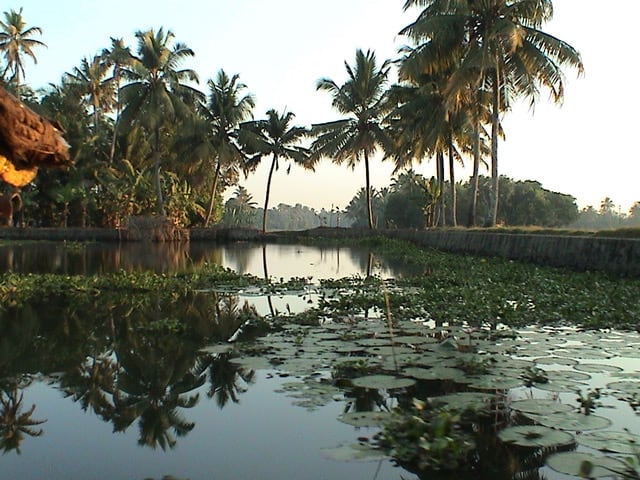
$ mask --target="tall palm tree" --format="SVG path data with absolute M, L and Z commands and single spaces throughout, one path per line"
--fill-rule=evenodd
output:
M 103 59 L 108 65 L 113 67 L 111 80 L 115 94 L 115 102 L 116 114 L 114 123 L 112 140 L 109 158 L 109 163 L 113 163 L 115 152 L 117 133 L 120 119 L 121 107 L 120 95 L 121 71 L 123 67 L 131 64 L 133 58 L 129 47 L 125 46 L 123 39 L 111 37 L 111 49 L 103 49 L 101 55 Z
M 279 161 L 285 159 L 291 160 L 304 168 L 313 170 L 313 161 L 310 156 L 310 151 L 306 148 L 299 145 L 301 139 L 309 134 L 309 130 L 299 126 L 290 126 L 295 115 L 291 112 L 286 112 L 279 114 L 274 108 L 266 112 L 267 119 L 245 123 L 240 130 L 240 142 L 246 146 L 248 152 L 255 154 L 250 161 L 252 167 L 265 156 L 272 155 L 272 160 L 267 179 L 265 199 L 262 223 L 262 233 L 266 232 L 266 223 L 272 177 L 275 170 L 279 169 Z M 287 173 L 291 170 L 289 165 Z
M 200 160 L 205 170 L 213 173 L 209 198 L 209 204 L 205 220 L 205 227 L 210 223 L 221 179 L 233 180 L 237 178 L 246 157 L 238 143 L 239 128 L 241 123 L 252 118 L 255 105 L 255 99 L 253 95 L 245 92 L 247 86 L 239 80 L 239 74 L 230 76 L 221 68 L 214 79 L 210 79 L 207 83 L 209 90 L 206 101 L 199 106 L 197 118 L 180 142 L 184 146 L 192 153 L 189 154 Z
M 113 85 L 109 82 L 107 77 L 109 68 L 108 64 L 104 62 L 101 56 L 96 55 L 90 59 L 82 58 L 80 67 L 75 67 L 72 73 L 67 74 L 69 82 L 77 87 L 78 91 L 91 107 L 91 112 L 93 119 L 93 130 L 94 136 L 98 131 L 98 126 L 100 122 L 101 114 L 111 109 L 113 102 Z
M 340 164 L 346 161 L 349 167 L 353 169 L 360 160 L 364 160 L 368 218 L 368 225 L 371 230 L 374 225 L 371 204 L 370 169 L 369 158 L 380 147 L 390 151 L 393 146 L 389 136 L 381 125 L 387 109 L 384 100 L 389 68 L 387 60 L 378 68 L 375 52 L 370 51 L 364 52 L 358 48 L 356 52 L 355 64 L 352 66 L 345 62 L 348 79 L 341 87 L 331 79 L 323 78 L 318 81 L 317 89 L 329 92 L 333 96 L 332 105 L 339 112 L 348 117 L 335 121 L 312 125 L 312 132 L 315 137 L 312 148 L 314 158 L 329 157 L 336 163 Z
M 22 16 L 22 8 L 17 12 L 12 9 L 8 12 L 4 11 L 4 21 L 0 21 L 0 50 L 4 55 L 6 64 L 2 75 L 4 78 L 9 70 L 11 74 L 9 81 L 14 83 L 19 98 L 21 77 L 24 78 L 24 73 L 23 55 L 27 55 L 37 64 L 37 59 L 32 49 L 37 46 L 47 46 L 42 42 L 31 37 L 36 34 L 42 34 L 41 27 L 31 27 L 27 28 Z
M 462 92 L 467 92 L 471 84 L 491 92 L 491 144 L 492 202 L 490 223 L 495 224 L 497 214 L 499 187 L 498 162 L 498 141 L 500 134 L 500 115 L 509 108 L 512 100 L 518 97 L 526 97 L 534 104 L 542 87 L 550 91 L 553 102 L 561 102 L 564 90 L 564 80 L 563 67 L 575 68 L 579 74 L 584 70 L 580 54 L 569 44 L 540 30 L 541 26 L 552 18 L 553 12 L 552 0 L 496 0 L 479 2 L 470 0 L 452 2 L 445 0 L 406 0 L 405 8 L 417 5 L 423 7 L 422 13 L 412 27 L 414 33 L 420 32 L 423 38 L 429 38 L 442 32 L 445 25 L 449 25 L 451 31 L 458 32 L 462 53 L 460 65 L 450 78 L 449 95 L 454 99 Z
M 135 34 L 138 41 L 137 52 L 130 65 L 122 69 L 122 76 L 131 82 L 120 89 L 124 106 L 122 114 L 122 121 L 130 125 L 137 121 L 152 137 L 152 152 L 157 214 L 165 215 L 160 174 L 161 161 L 160 154 L 162 134 L 168 123 L 185 118 L 192 113 L 191 104 L 196 98 L 201 98 L 202 94 L 184 82 L 198 82 L 198 77 L 195 71 L 188 69 L 178 69 L 179 64 L 195 53 L 184 44 L 177 42 L 173 44 L 174 34 L 170 31 L 165 31 L 161 28 L 156 32 L 155 30 L 139 31 Z

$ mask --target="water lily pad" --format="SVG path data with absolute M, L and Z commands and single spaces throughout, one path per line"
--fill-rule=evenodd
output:
M 640 382 L 636 381 L 629 381 L 624 380 L 620 381 L 617 381 L 607 384 L 607 388 L 619 392 L 631 395 L 640 395 Z
M 584 382 L 589 380 L 592 378 L 589 374 L 582 372 L 578 372 L 570 370 L 546 370 L 545 373 L 550 382 L 559 381 Z
M 525 425 L 521 426 L 514 426 L 506 428 L 498 432 L 498 436 L 502 442 L 524 447 L 545 448 L 565 446 L 575 443 L 574 436 L 566 432 L 543 426 L 537 425 Z
M 360 443 L 351 443 L 329 448 L 325 448 L 321 449 L 324 456 L 332 460 L 339 461 L 354 461 L 358 460 L 367 461 L 371 461 L 384 459 L 388 457 L 380 450 L 368 444 Z
M 583 383 L 567 380 L 555 380 L 544 383 L 535 383 L 534 386 L 538 389 L 547 391 L 552 392 L 580 392 L 586 385 Z
M 627 431 L 623 432 L 617 431 L 595 431 L 584 433 L 579 436 L 578 440 L 580 444 L 598 450 L 624 454 L 636 454 L 640 449 L 640 435 L 633 434 Z
M 262 357 L 250 357 L 247 356 L 243 357 L 238 357 L 230 359 L 230 363 L 254 370 L 267 369 L 273 368 L 266 358 Z
M 353 379 L 352 382 L 353 386 L 370 389 L 385 389 L 389 390 L 393 389 L 406 388 L 415 385 L 416 380 L 409 378 L 399 377 L 388 375 L 370 375 Z
M 536 364 L 543 365 L 555 365 L 570 366 L 574 366 L 580 363 L 576 360 L 571 358 L 555 356 L 549 356 L 545 357 L 540 357 L 533 360 Z
M 586 478 L 610 477 L 615 472 L 623 472 L 626 467 L 624 462 L 615 458 L 596 455 L 584 452 L 561 452 L 550 455 L 545 462 L 549 468 L 563 474 Z
M 523 380 L 511 377 L 506 377 L 502 375 L 493 375 L 492 374 L 475 377 L 469 385 L 472 388 L 480 390 L 507 390 L 519 387 L 523 385 Z
M 374 411 L 370 411 L 366 412 L 349 412 L 339 416 L 338 420 L 344 423 L 357 427 L 380 427 L 383 423 L 389 419 L 391 415 L 390 412 Z
M 514 410 L 525 413 L 531 413 L 541 415 L 546 415 L 551 413 L 567 411 L 572 411 L 576 408 L 568 404 L 564 404 L 552 399 L 537 399 L 529 399 L 519 400 L 511 402 L 510 407 Z
M 465 378 L 465 374 L 460 370 L 455 368 L 437 366 L 432 368 L 410 367 L 403 370 L 403 373 L 408 376 L 420 380 L 440 380 L 463 381 Z
M 409 354 L 414 353 L 414 349 L 407 346 L 398 345 L 394 346 L 387 345 L 385 346 L 372 346 L 368 347 L 365 351 L 370 354 L 378 355 L 383 356 L 387 356 L 405 354 Z
M 390 346 L 390 340 L 386 338 L 375 337 L 373 338 L 364 338 L 355 340 L 355 344 L 366 347 L 375 346 Z
M 544 415 L 536 415 L 528 413 L 526 415 L 537 423 L 545 426 L 557 428 L 562 430 L 579 431 L 595 430 L 609 427 L 612 423 L 611 420 L 605 417 L 594 415 L 588 415 L 578 412 L 556 412 Z
M 394 341 L 397 343 L 413 345 L 418 346 L 428 344 L 434 344 L 438 342 L 437 338 L 423 336 L 419 335 L 406 335 L 394 337 Z
M 594 373 L 613 373 L 622 372 L 623 370 L 622 368 L 614 365 L 601 364 L 591 363 L 582 363 L 584 364 L 579 364 L 574 367 L 576 371 L 577 370 L 581 372 Z
M 597 346 L 592 346 L 594 347 L 563 349 L 561 349 L 554 351 L 555 354 L 572 358 L 580 360 L 585 360 L 606 359 L 611 358 L 615 355 L 607 351 L 603 350 Z
M 430 402 L 436 405 L 440 405 L 452 410 L 461 410 L 463 411 L 468 409 L 477 410 L 485 408 L 491 404 L 492 400 L 498 397 L 494 394 L 482 392 L 458 392 L 456 393 L 448 394 L 429 398 Z

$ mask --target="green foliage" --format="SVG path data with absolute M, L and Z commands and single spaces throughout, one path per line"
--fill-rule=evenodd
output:
M 463 429 L 461 423 L 461 414 L 443 409 L 435 409 L 425 402 L 415 399 L 411 408 L 393 411 L 392 419 L 385 424 L 377 439 L 378 446 L 387 452 L 401 464 L 417 467 L 421 471 L 429 471 L 436 470 L 443 471 L 464 470 L 471 467 L 470 458 L 475 446 L 472 436 Z

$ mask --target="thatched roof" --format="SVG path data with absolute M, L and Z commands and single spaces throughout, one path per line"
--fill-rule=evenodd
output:
M 0 87 L 0 179 L 16 187 L 22 186 L 32 180 L 36 173 L 38 167 L 62 167 L 70 165 L 69 147 L 62 134 L 51 122 L 32 111 L 4 89 Z

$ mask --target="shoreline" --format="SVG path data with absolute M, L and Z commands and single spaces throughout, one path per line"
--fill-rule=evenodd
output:
M 451 253 L 501 257 L 536 264 L 582 271 L 601 271 L 620 276 L 640 277 L 640 239 L 634 238 L 601 237 L 585 235 L 576 235 L 521 233 L 503 233 L 494 231 L 445 229 L 421 230 L 400 229 L 396 230 L 374 230 L 355 228 L 318 227 L 313 229 L 300 231 L 279 231 L 263 233 L 256 229 L 240 228 L 189 228 L 181 241 L 202 242 L 250 242 L 263 243 L 292 242 L 306 238 L 341 239 L 360 239 L 377 236 L 407 241 L 422 247 L 431 248 Z M 121 242 L 152 242 L 151 238 L 140 240 L 140 236 L 132 238 L 125 229 L 77 228 L 0 228 L 0 240 L 17 241 Z

